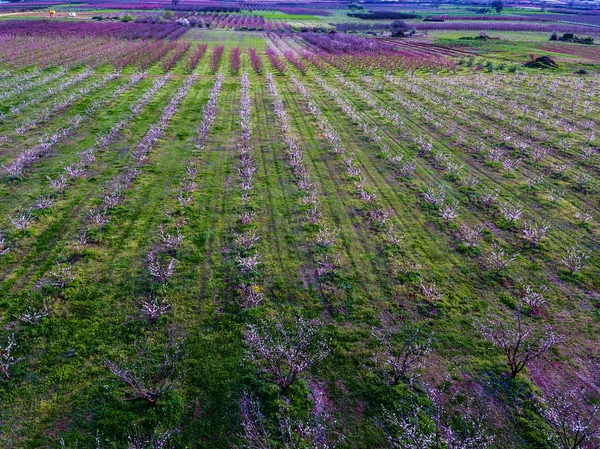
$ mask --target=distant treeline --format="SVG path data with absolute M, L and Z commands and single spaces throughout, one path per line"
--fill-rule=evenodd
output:
M 49 5 L 44 5 L 22 6 L 15 6 L 14 7 L 15 3 L 5 3 L 0 5 L 0 9 L 3 13 L 14 12 L 14 13 L 19 12 L 25 12 L 42 9 L 47 9 Z
M 348 13 L 347 16 L 358 18 L 364 20 L 397 20 L 412 19 L 420 17 L 414 14 L 405 13 L 390 11 L 370 11 L 366 13 Z
M 203 6 L 191 4 L 183 4 L 181 5 L 172 5 L 164 6 L 164 9 L 168 10 L 177 11 L 189 11 L 206 12 L 229 13 L 239 13 L 242 9 L 238 7 L 228 6 Z
M 381 31 L 390 29 L 390 23 L 375 23 L 353 22 L 349 22 L 347 23 L 336 23 L 331 25 L 335 26 L 336 30 L 342 32 L 351 32 L 355 31 L 362 32 L 370 32 Z

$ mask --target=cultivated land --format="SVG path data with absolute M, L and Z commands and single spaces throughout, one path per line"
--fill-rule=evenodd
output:
M 600 62 L 598 45 L 549 41 L 547 32 L 443 30 L 401 38 L 380 34 L 299 32 L 309 22 L 321 30 L 359 21 L 343 10 L 273 10 L 179 13 L 167 23 L 94 22 L 88 17 L 130 14 L 157 18 L 165 12 L 115 9 L 109 2 L 75 20 L 32 21 L 48 12 L 22 13 L 29 21 L 0 23 L 0 440 L 5 447 L 184 448 L 596 448 L 599 441 L 600 355 L 600 223 Z M 539 56 L 550 56 L 558 67 L 546 67 Z M 60 16 L 78 7 L 55 7 Z M 194 27 L 176 24 L 185 17 Z M 472 14 L 464 9 L 444 14 Z

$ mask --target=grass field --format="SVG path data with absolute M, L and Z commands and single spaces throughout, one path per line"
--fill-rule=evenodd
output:
M 264 19 L 277 20 L 275 19 L 284 20 L 316 20 L 317 18 L 312 15 L 292 14 L 288 14 L 280 12 L 274 11 L 260 11 L 252 11 L 252 14 L 266 18 Z
M 598 400 L 600 302 L 599 209 L 600 80 L 598 62 L 578 56 L 577 44 L 564 44 L 569 53 L 543 52 L 547 37 L 525 33 L 502 33 L 503 41 L 465 42 L 474 48 L 474 57 L 444 56 L 471 32 L 432 32 L 401 58 L 421 60 L 432 52 L 449 64 L 396 70 L 347 70 L 301 36 L 191 28 L 177 42 L 192 43 L 168 70 L 162 62 L 178 50 L 173 46 L 140 76 L 135 58 L 113 77 L 113 67 L 53 66 L 39 72 L 6 41 L 0 62 L 0 319 L 0 441 L 5 447 L 128 448 L 188 447 L 357 448 L 410 447 L 407 434 L 443 440 L 439 447 L 546 449 L 562 447 L 553 437 L 550 413 L 558 393 L 587 390 L 572 408 L 591 430 L 599 420 L 591 411 Z M 515 313 L 539 340 L 523 337 L 537 351 L 515 374 L 494 337 L 494 319 L 513 331 Z M 557 69 L 523 68 L 529 53 L 558 57 Z M 193 68 L 187 63 L 199 43 L 209 46 Z M 277 368 L 288 374 L 301 364 L 289 383 L 277 383 Z M 291 22 L 302 17 L 269 12 L 264 17 Z M 406 355 L 405 371 L 392 365 Z M 584 444 L 594 444 L 598 436 L 589 432 Z M 277 69 L 277 58 L 288 60 L 285 70 Z M 256 48 L 261 71 L 248 50 Z M 225 49 L 220 59 L 213 55 L 221 44 Z M 242 49 L 238 68 L 233 52 Z
M 209 44 L 225 45 L 227 49 L 238 46 L 242 48 L 256 48 L 262 51 L 265 47 L 266 43 L 261 32 L 216 30 L 190 29 L 183 37 L 184 40 L 198 41 Z

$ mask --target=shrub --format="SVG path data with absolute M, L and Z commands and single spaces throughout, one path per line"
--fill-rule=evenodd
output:
M 391 27 L 392 36 L 395 37 L 403 37 L 405 33 L 409 31 L 411 29 L 410 28 L 404 21 L 400 20 L 394 20 L 391 24 L 390 29 Z

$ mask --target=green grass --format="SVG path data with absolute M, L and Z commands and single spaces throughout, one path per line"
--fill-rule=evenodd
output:
M 265 41 L 262 37 L 262 32 L 243 31 L 223 30 L 212 30 L 193 28 L 185 33 L 181 39 L 185 40 L 189 40 L 218 45 L 224 45 L 228 49 L 239 46 L 243 48 L 256 48 L 261 52 L 265 47 Z
M 275 11 L 261 11 L 258 10 L 250 12 L 248 11 L 243 11 L 242 14 L 261 16 L 265 18 L 265 20 L 281 20 L 285 21 L 290 20 L 318 20 L 317 16 L 309 15 L 301 15 L 289 14 L 281 12 Z

